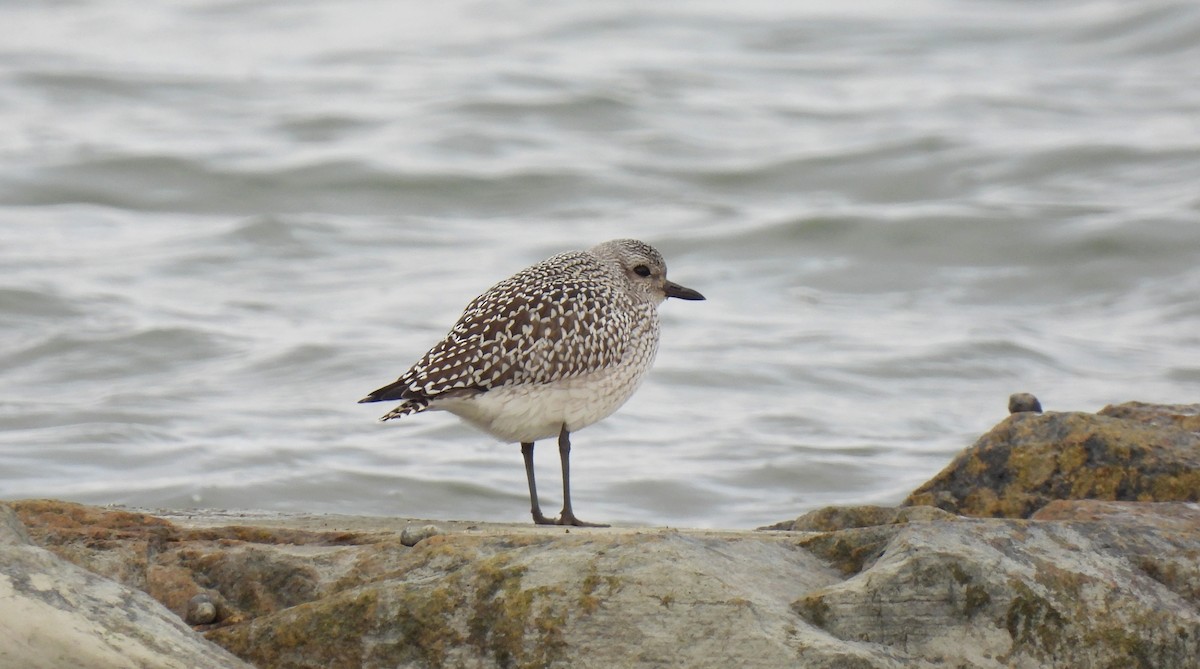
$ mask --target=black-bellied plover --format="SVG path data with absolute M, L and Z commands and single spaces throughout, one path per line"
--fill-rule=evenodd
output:
M 562 253 L 525 269 L 497 284 L 471 302 L 450 332 L 397 381 L 372 392 L 359 402 L 402 401 L 398 406 L 380 419 L 384 421 L 431 409 L 448 411 L 503 441 L 521 443 L 535 524 L 592 525 L 576 519 L 571 506 L 569 470 L 570 434 L 609 416 L 633 394 L 654 360 L 659 340 L 658 307 L 668 296 L 688 300 L 705 300 L 700 293 L 667 280 L 665 261 L 657 250 L 638 240 L 622 239 L 602 243 L 587 251 Z M 558 435 L 563 485 L 563 507 L 558 519 L 546 518 L 540 510 L 534 477 L 533 450 L 535 441 Z

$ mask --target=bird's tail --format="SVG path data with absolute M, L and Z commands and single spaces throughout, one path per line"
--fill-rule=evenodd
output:
M 401 378 L 394 382 L 373 391 L 366 396 L 358 401 L 358 403 L 364 403 L 395 400 L 409 400 L 413 397 L 414 393 L 411 387 L 411 381 L 407 376 Z
M 410 382 L 407 378 L 403 377 L 393 383 L 378 389 L 361 399 L 358 403 L 364 403 L 394 400 L 402 400 L 402 403 L 382 417 L 380 421 L 385 421 L 424 411 L 430 406 L 430 399 L 412 390 Z
M 415 399 L 406 401 L 393 409 L 389 412 L 380 418 L 381 422 L 399 418 L 408 415 L 425 411 L 429 406 L 429 400 Z

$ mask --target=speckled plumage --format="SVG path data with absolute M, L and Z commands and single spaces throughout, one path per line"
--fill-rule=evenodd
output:
M 523 270 L 489 289 L 470 303 L 449 333 L 395 382 L 375 391 L 361 401 L 401 400 L 400 405 L 382 417 L 384 421 L 431 409 L 448 410 L 498 439 L 528 444 L 560 434 L 560 448 L 567 435 L 610 415 L 632 395 L 654 360 L 659 340 L 658 306 L 669 296 L 703 300 L 700 294 L 666 280 L 666 264 L 656 249 L 636 240 L 613 240 L 584 251 L 559 254 Z

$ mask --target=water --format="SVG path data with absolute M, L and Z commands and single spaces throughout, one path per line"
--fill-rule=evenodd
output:
M 664 304 L 664 340 L 651 378 L 617 415 L 574 436 L 574 500 L 582 518 L 620 523 L 749 528 L 831 503 L 895 503 L 1005 415 L 1008 393 L 1034 391 L 1049 410 L 1090 410 L 1123 400 L 1194 402 L 1200 392 L 1200 34 L 1200 5 L 1190 2 L 1081 2 L 729 3 L 353 2 L 133 2 L 127 0 L 0 4 L 0 479 L 0 498 L 48 497 L 164 508 L 216 507 L 525 522 L 528 509 L 519 448 L 497 443 L 441 413 L 379 425 L 385 405 L 355 405 L 357 398 L 398 376 L 447 330 L 467 301 L 492 283 L 545 256 L 620 236 L 642 237 L 664 251 L 674 280 L 704 292 L 708 302 Z M 557 454 L 549 442 L 537 450 L 545 509 L 557 509 Z

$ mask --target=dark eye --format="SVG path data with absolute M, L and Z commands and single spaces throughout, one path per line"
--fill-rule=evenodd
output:
M 645 265 L 638 265 L 634 267 L 634 272 L 638 275 L 643 277 L 647 277 L 651 275 L 651 270 Z

